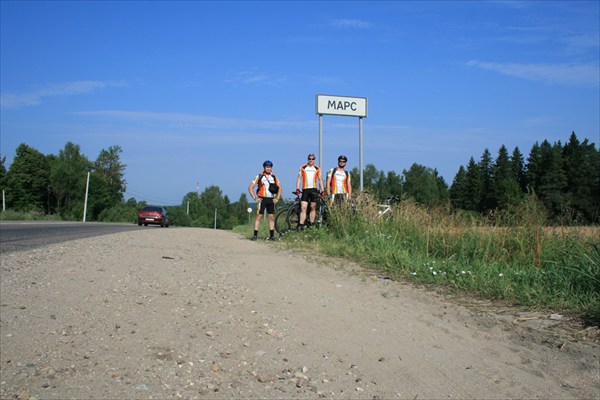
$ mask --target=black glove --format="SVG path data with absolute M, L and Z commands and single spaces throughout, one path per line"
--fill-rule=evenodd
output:
M 298 189 L 296 189 L 295 193 L 298 197 L 301 193 L 302 192 Z

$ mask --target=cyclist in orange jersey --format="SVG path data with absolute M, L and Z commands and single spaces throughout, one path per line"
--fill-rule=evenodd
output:
M 345 169 L 347 162 L 347 157 L 341 154 L 338 158 L 338 166 L 328 171 L 327 178 L 327 194 L 332 196 L 331 197 L 332 204 L 339 204 L 350 199 L 352 195 L 351 175 Z
M 251 196 L 257 203 L 257 213 L 254 225 L 254 231 L 252 240 L 256 242 L 261 220 L 266 209 L 267 211 L 270 235 L 268 240 L 275 240 L 274 234 L 275 226 L 275 205 L 281 197 L 282 189 L 279 181 L 272 172 L 273 163 L 267 159 L 263 164 L 263 171 L 253 179 L 248 188 Z M 256 195 L 253 191 L 257 185 Z
M 309 202 L 311 204 L 309 216 L 309 222 L 314 223 L 316 216 L 316 209 L 318 196 L 322 194 L 325 189 L 320 167 L 318 167 L 315 163 L 316 156 L 312 153 L 307 156 L 308 161 L 300 167 L 296 184 L 296 193 L 298 196 L 302 192 L 301 201 L 301 209 L 299 217 L 299 222 L 297 228 L 298 231 L 302 230 L 305 226 L 307 215 L 307 210 Z

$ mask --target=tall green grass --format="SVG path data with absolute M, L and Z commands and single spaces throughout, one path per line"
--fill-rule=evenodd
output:
M 61 220 L 60 216 L 54 215 L 46 215 L 45 213 L 41 212 L 32 211 L 28 212 L 20 212 L 11 210 L 8 210 L 0 212 L 0 221 L 54 221 Z
M 531 197 L 510 213 L 485 218 L 444 208 L 428 209 L 411 202 L 402 202 L 382 216 L 376 202 L 364 199 L 358 202 L 356 212 L 348 207 L 332 210 L 327 229 L 286 235 L 283 239 L 292 245 L 367 263 L 393 277 L 421 283 L 444 286 L 459 293 L 471 293 L 489 299 L 506 301 L 533 309 L 565 313 L 582 317 L 594 324 L 600 324 L 600 227 L 591 227 L 588 233 L 581 228 L 546 229 L 544 211 L 535 198 Z

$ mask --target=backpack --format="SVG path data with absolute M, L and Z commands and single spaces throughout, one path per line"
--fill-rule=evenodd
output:
M 277 184 L 273 183 L 269 183 L 268 191 L 272 194 L 276 195 L 279 191 L 279 187 Z M 260 185 L 264 185 L 262 181 L 262 177 L 266 175 L 265 174 L 261 172 L 259 175 L 258 183 L 259 185 L 257 189 L 257 194 L 259 190 L 260 189 Z M 276 178 L 274 174 L 270 174 L 274 179 L 276 182 Z
M 331 175 L 335 174 L 335 173 L 339 168 L 337 167 L 332 168 L 330 171 L 329 171 Z M 344 171 L 346 175 L 346 178 L 349 174 L 349 172 L 345 170 Z
M 333 167 L 329 172 L 329 173 L 331 176 L 332 180 L 334 179 L 334 175 L 335 173 L 338 169 L 338 167 Z M 345 170 L 344 170 L 347 179 L 349 172 Z

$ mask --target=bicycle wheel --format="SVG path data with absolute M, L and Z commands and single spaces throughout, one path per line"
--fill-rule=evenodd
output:
M 326 203 L 323 199 L 320 199 L 318 204 L 317 207 L 317 213 L 315 221 L 315 225 L 318 229 L 326 225 L 328 214 L 328 207 Z
M 275 227 L 277 232 L 282 236 L 286 233 L 291 229 L 287 220 L 287 213 L 289 209 L 290 208 L 285 208 L 278 211 L 275 218 Z
M 298 225 L 299 222 L 300 206 L 299 204 L 294 204 L 289 208 L 287 212 L 286 219 L 288 226 L 290 230 L 295 229 Z

